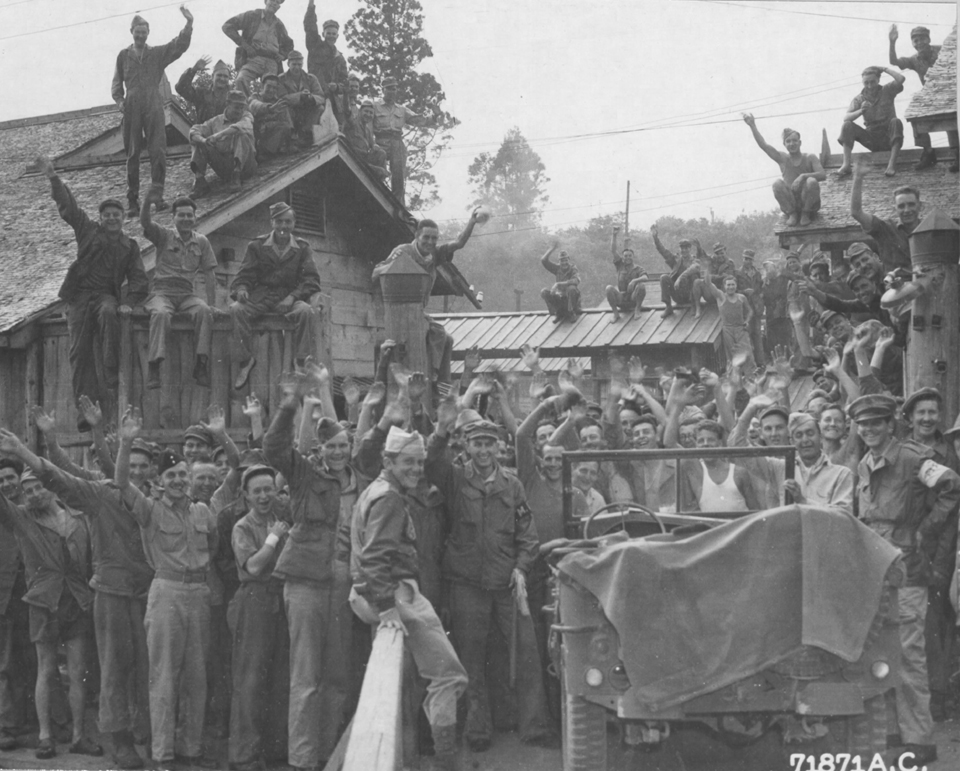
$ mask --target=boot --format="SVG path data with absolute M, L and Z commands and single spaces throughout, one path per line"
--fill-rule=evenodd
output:
M 193 377 L 198 386 L 209 388 L 210 382 L 208 356 L 201 354 L 196 356 L 196 361 L 193 373 Z
M 148 362 L 148 369 L 147 390 L 153 390 L 160 389 L 162 385 L 161 380 L 161 365 L 162 359 L 157 359 L 159 360 Z
M 433 768 L 437 771 L 459 771 L 456 731 L 456 724 L 445 726 L 431 725 L 431 731 L 434 743 L 434 757 Z
M 135 769 L 142 768 L 143 762 L 136 750 L 134 744 L 133 737 L 130 731 L 119 731 L 111 734 L 113 749 L 113 757 L 116 764 L 120 769 Z
M 935 149 L 931 148 L 925 148 L 922 152 L 919 160 L 915 167 L 916 170 L 920 170 L 928 168 L 937 163 L 937 158 Z

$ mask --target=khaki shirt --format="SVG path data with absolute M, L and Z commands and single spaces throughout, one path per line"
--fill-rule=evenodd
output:
M 139 525 L 145 554 L 150 565 L 158 572 L 163 570 L 176 572 L 209 570 L 212 556 L 216 551 L 217 534 L 216 519 L 208 507 L 202 503 L 185 503 L 175 505 L 165 496 L 159 501 L 148 498 L 131 485 L 123 493 L 123 501 Z
M 374 133 L 393 132 L 401 132 L 405 127 L 407 117 L 416 117 L 416 113 L 397 103 L 390 105 L 379 101 L 374 103 Z
M 181 238 L 176 228 L 164 228 L 152 223 L 149 227 L 144 229 L 144 234 L 156 247 L 156 265 L 151 284 L 151 292 L 157 294 L 194 294 L 194 279 L 200 271 L 214 270 L 217 266 L 217 261 L 209 241 L 205 236 L 194 231 L 186 241 Z

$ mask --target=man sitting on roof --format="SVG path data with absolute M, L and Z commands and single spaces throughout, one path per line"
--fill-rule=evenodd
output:
M 219 59 L 213 67 L 210 86 L 194 84 L 194 78 L 205 73 L 210 61 L 210 56 L 203 56 L 191 67 L 185 70 L 175 87 L 177 93 L 194 107 L 196 123 L 203 123 L 217 115 L 222 114 L 226 106 L 227 97 L 230 90 L 230 70 L 228 65 Z
M 257 166 L 255 150 L 253 117 L 246 107 L 246 99 L 241 91 L 230 91 L 224 114 L 216 116 L 205 123 L 193 126 L 190 131 L 190 142 L 193 147 L 190 166 L 195 176 L 192 197 L 196 198 L 208 193 L 210 189 L 205 176 L 208 163 L 220 179 L 226 181 L 229 192 L 239 192 L 241 181 L 256 172 Z
M 862 72 L 863 90 L 851 101 L 842 126 L 839 141 L 843 148 L 843 162 L 837 173 L 838 179 L 852 175 L 852 154 L 854 143 L 858 142 L 872 152 L 889 150 L 890 154 L 885 176 L 894 176 L 896 172 L 896 161 L 903 143 L 903 123 L 896 115 L 895 98 L 903 89 L 905 76 L 888 68 L 870 66 Z M 881 86 L 880 77 L 885 72 L 894 79 Z M 865 127 L 858 126 L 855 122 L 861 116 Z
M 810 225 L 820 207 L 820 183 L 827 178 L 819 160 L 816 155 L 801 153 L 801 141 L 800 132 L 786 127 L 782 133 L 782 140 L 787 152 L 781 152 L 766 142 L 758 130 L 754 116 L 749 113 L 743 113 L 743 120 L 750 128 L 757 145 L 775 162 L 780 166 L 782 178 L 773 183 L 774 195 L 784 214 L 784 224 L 788 227 L 799 225 L 803 227 Z
M 671 270 L 669 274 L 663 274 L 660 279 L 661 287 L 661 296 L 665 305 L 664 318 L 673 314 L 673 302 L 687 304 L 691 301 L 690 294 L 692 283 L 696 276 L 690 269 L 695 265 L 694 258 L 690 253 L 691 241 L 687 239 L 680 240 L 678 245 L 680 252 L 679 257 L 667 249 L 659 240 L 657 225 L 651 225 L 651 234 L 655 246 Z M 697 241 L 698 255 L 701 250 Z
M 288 70 L 279 76 L 279 93 L 288 105 L 296 137 L 305 148 L 313 144 L 313 126 L 318 123 L 326 102 L 320 82 L 316 77 L 303 69 L 303 54 L 297 51 L 291 51 L 288 58 Z
M 546 303 L 551 314 L 555 315 L 555 323 L 565 321 L 575 321 L 580 312 L 579 272 L 575 264 L 570 261 L 566 251 L 560 251 L 559 263 L 553 263 L 549 258 L 559 245 L 557 240 L 541 258 L 541 263 L 545 269 L 554 275 L 556 280 L 552 287 L 541 289 L 541 297 Z
M 941 45 L 931 45 L 929 28 L 918 26 L 912 29 L 910 34 L 911 42 L 916 52 L 912 57 L 897 57 L 896 42 L 899 36 L 896 23 L 889 30 L 889 63 L 903 70 L 914 70 L 918 74 L 921 84 L 925 84 L 925 78 L 928 71 L 938 60 Z M 928 133 L 920 134 L 915 134 L 915 142 L 924 150 L 916 166 L 917 169 L 924 169 L 936 163 L 936 154 L 930 145 L 930 137 Z M 957 131 L 947 131 L 949 146 L 956 151 L 960 145 L 960 138 Z M 959 167 L 956 157 L 949 170 L 956 173 Z
M 284 0 L 264 0 L 264 8 L 247 11 L 229 19 L 222 25 L 222 30 L 237 46 L 235 60 L 236 78 L 233 85 L 247 96 L 250 92 L 252 81 L 267 74 L 279 75 L 283 70 L 282 63 L 293 49 L 293 43 L 283 23 L 276 15 Z
M 372 167 L 380 176 L 386 176 L 386 153 L 375 141 L 373 126 L 374 114 L 374 105 L 372 99 L 364 99 L 359 108 L 351 107 L 347 117 L 344 132 L 347 141 L 365 163 Z
M 67 303 L 67 322 L 70 341 L 69 358 L 73 373 L 73 390 L 77 403 L 84 394 L 104 406 L 114 402 L 119 382 L 119 328 L 118 311 L 128 313 L 146 297 L 148 283 L 137 242 L 123 234 L 124 206 L 115 199 L 105 199 L 99 206 L 99 223 L 95 223 L 79 206 L 71 192 L 58 176 L 51 161 L 42 155 L 37 160 L 38 169 L 49 178 L 53 195 L 61 216 L 74 230 L 78 246 L 77 258 L 68 269 L 59 293 L 60 298 Z M 103 383 L 99 380 L 94 349 L 98 335 L 102 347 Z M 82 409 L 78 421 L 78 431 L 89 431 Z M 125 302 L 120 298 L 124 281 L 128 284 Z
M 266 313 L 282 313 L 295 323 L 294 338 L 294 356 L 297 364 L 302 364 L 307 357 L 316 355 L 316 328 L 320 318 L 320 278 L 309 243 L 294 236 L 295 211 L 285 202 L 276 202 L 269 209 L 273 229 L 270 234 L 258 237 L 249 243 L 240 269 L 231 286 L 231 296 L 235 301 L 229 307 L 234 320 L 234 344 L 242 352 L 240 370 L 233 386 L 238 390 L 244 386 L 256 362 L 252 347 L 252 322 Z
M 145 236 L 156 246 L 156 264 L 150 287 L 150 295 L 145 305 L 150 314 L 147 389 L 161 388 L 160 368 L 165 356 L 166 340 L 169 333 L 172 316 L 176 312 L 187 313 L 193 321 L 196 355 L 193 378 L 200 387 L 210 387 L 209 358 L 212 338 L 213 312 L 216 302 L 216 279 L 214 271 L 218 263 L 207 237 L 194 231 L 196 220 L 196 204 L 189 197 L 178 198 L 173 205 L 174 229 L 163 228 L 151 221 L 151 204 L 159 200 L 159 191 L 151 185 L 141 211 L 140 220 Z M 203 273 L 207 299 L 206 303 L 194 293 L 194 282 L 196 274 Z
M 259 96 L 251 97 L 248 103 L 249 110 L 254 117 L 254 131 L 257 154 L 260 159 L 290 151 L 293 128 L 289 105 L 286 99 L 280 95 L 279 79 L 274 75 L 265 75 L 261 80 L 261 90 Z
M 625 243 L 622 255 L 618 253 L 616 244 L 619 227 L 615 226 L 613 230 L 611 248 L 614 266 L 617 271 L 617 284 L 606 286 L 606 297 L 613 311 L 613 322 L 620 321 L 620 311 L 628 312 L 634 317 L 639 316 L 646 293 L 646 271 L 640 266 L 634 264 L 634 251 Z

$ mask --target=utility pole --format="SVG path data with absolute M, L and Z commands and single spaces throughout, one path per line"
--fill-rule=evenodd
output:
M 521 289 L 513 289 L 514 293 L 516 297 L 516 311 L 519 312 L 521 311 L 521 298 L 525 291 Z

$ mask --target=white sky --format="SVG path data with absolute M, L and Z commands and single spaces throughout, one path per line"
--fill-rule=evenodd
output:
M 910 55 L 909 28 L 921 23 L 931 28 L 934 43 L 940 42 L 957 20 L 956 3 L 703 2 L 695 0 L 528 0 L 421 0 L 425 16 L 424 34 L 435 52 L 421 67 L 435 75 L 446 91 L 448 109 L 462 121 L 448 150 L 435 169 L 443 203 L 429 213 L 437 219 L 463 218 L 470 198 L 466 169 L 479 151 L 495 151 L 507 129 L 517 124 L 546 164 L 550 201 L 543 219 L 549 227 L 583 224 L 592 217 L 622 209 L 627 179 L 632 182 L 631 229 L 646 227 L 661 216 L 734 218 L 741 212 L 775 208 L 768 187 L 779 171 L 756 146 L 738 114 L 751 108 L 766 139 L 777 146 L 784 125 L 800 130 L 806 150 L 817 153 L 825 126 L 835 153 L 842 112 L 859 89 L 859 72 L 869 64 L 886 65 L 889 22 L 900 21 L 899 55 Z M 130 43 L 129 21 L 138 10 L 151 22 L 151 43 L 166 43 L 183 25 L 176 3 L 155 0 L 0 0 L 0 58 L 14 66 L 0 83 L 0 121 L 107 104 L 116 53 Z M 219 30 L 223 21 L 260 1 L 192 0 L 187 4 L 196 18 L 192 48 L 166 71 L 172 82 L 203 53 L 232 61 L 233 45 Z M 736 121 L 699 127 L 636 132 L 574 141 L 562 137 L 689 121 Z M 280 13 L 298 48 L 303 48 L 302 20 L 308 0 L 287 0 Z M 355 0 L 319 1 L 319 20 L 331 17 L 344 23 L 357 7 Z M 901 118 L 920 81 L 911 71 L 897 107 Z M 817 113 L 772 117 L 813 110 Z

